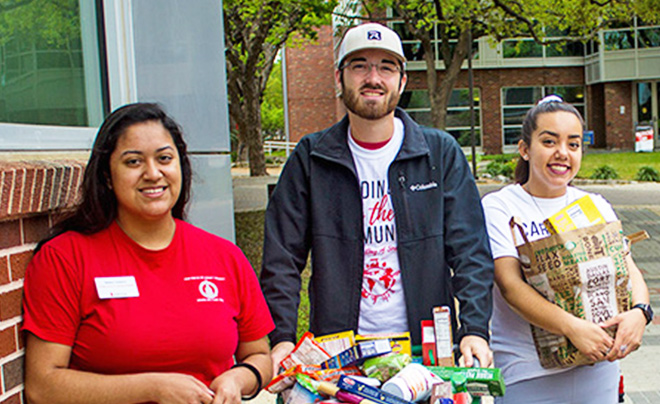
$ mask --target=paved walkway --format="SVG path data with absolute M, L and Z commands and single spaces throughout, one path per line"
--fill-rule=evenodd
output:
M 613 205 L 623 225 L 625 235 L 644 229 L 652 238 L 633 245 L 633 254 L 635 261 L 642 271 L 650 292 L 652 305 L 658 313 L 653 323 L 647 327 L 643 340 L 643 345 L 621 362 L 626 394 L 626 404 L 660 403 L 660 193 L 657 205 Z M 276 184 L 279 168 L 269 170 L 270 176 L 253 178 L 249 177 L 246 169 L 233 169 L 234 207 L 236 211 L 261 210 L 266 207 L 268 196 L 268 184 Z M 272 396 L 265 393 L 254 403 L 259 404 L 272 403 Z M 479 185 L 480 190 L 487 187 Z

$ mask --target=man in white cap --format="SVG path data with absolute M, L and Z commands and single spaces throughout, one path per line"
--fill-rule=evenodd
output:
M 437 306 L 451 306 L 454 336 L 468 367 L 476 356 L 482 366 L 489 366 L 493 358 L 488 346 L 493 266 L 478 192 L 465 157 L 453 137 L 442 131 L 419 126 L 397 105 L 406 83 L 405 58 L 400 38 L 395 32 L 380 24 L 368 23 L 349 29 L 341 42 L 335 78 L 348 114 L 341 122 L 325 130 L 303 137 L 285 165 L 266 212 L 265 237 L 261 284 L 277 328 L 270 334 L 274 366 L 294 349 L 302 272 L 311 249 L 312 271 L 309 288 L 310 304 L 310 331 L 318 336 L 348 330 L 363 334 L 410 332 L 413 344 L 421 344 L 421 319 L 432 319 L 432 309 Z M 460 326 L 456 318 L 454 298 L 458 299 Z

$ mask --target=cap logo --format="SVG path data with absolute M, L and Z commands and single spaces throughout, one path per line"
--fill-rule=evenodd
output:
M 368 31 L 367 34 L 367 39 L 370 40 L 375 40 L 379 41 L 383 38 L 381 38 L 381 32 L 379 31 L 375 31 Z

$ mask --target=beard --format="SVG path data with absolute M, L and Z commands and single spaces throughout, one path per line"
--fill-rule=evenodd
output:
M 347 88 L 342 85 L 342 98 L 345 105 L 349 111 L 362 118 L 368 120 L 378 120 L 389 114 L 395 109 L 398 104 L 400 96 L 399 92 L 390 92 L 382 86 L 366 84 L 361 87 L 357 90 Z M 360 96 L 360 91 L 365 89 L 371 89 L 380 90 L 385 92 L 385 98 L 384 102 L 371 100 L 365 101 Z

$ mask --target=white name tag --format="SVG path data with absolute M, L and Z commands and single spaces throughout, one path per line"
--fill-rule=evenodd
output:
M 99 277 L 95 278 L 95 282 L 99 298 L 102 299 L 126 298 L 133 297 L 139 297 L 139 292 L 137 286 L 136 281 L 134 276 L 119 276 L 117 277 Z

